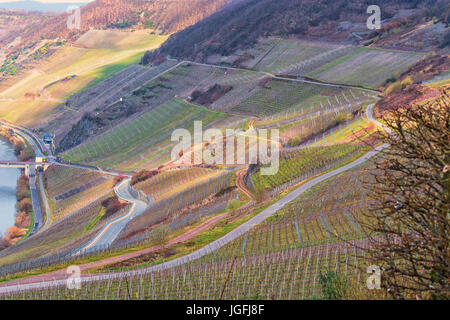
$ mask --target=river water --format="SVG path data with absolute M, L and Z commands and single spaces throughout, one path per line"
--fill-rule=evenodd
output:
M 16 200 L 16 189 L 17 181 L 20 175 L 20 170 L 12 168 L 0 168 L 0 234 L 5 234 L 6 229 L 14 225 L 15 221 L 15 217 L 16 208 L 15 210 Z M 0 160 L 15 160 L 16 158 L 13 147 L 9 142 L 0 137 Z

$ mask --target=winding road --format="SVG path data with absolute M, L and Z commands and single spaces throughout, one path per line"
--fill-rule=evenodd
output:
M 320 183 L 330 178 L 363 164 L 389 146 L 389 144 L 384 144 L 375 148 L 354 161 L 348 164 L 331 171 L 325 173 L 306 182 L 256 215 L 249 220 L 220 238 L 192 253 L 187 255 L 158 265 L 131 271 L 94 275 L 85 275 L 81 278 L 83 282 L 99 281 L 116 278 L 123 276 L 130 276 L 139 274 L 156 272 L 175 267 L 200 258 L 211 253 L 243 235 L 256 225 L 259 224 L 291 202 L 308 190 Z M 0 294 L 4 294 L 35 289 L 41 289 L 55 286 L 66 285 L 65 278 L 50 280 L 43 278 L 39 281 L 31 282 L 25 278 L 25 279 L 15 281 L 14 284 L 8 285 L 8 283 L 0 285 Z M 367 118 L 381 128 L 385 130 L 385 126 L 373 118 L 373 104 L 366 109 Z M 387 131 L 389 134 L 393 133 Z
M 214 251 L 244 234 L 254 226 L 260 223 L 315 185 L 331 177 L 346 171 L 363 163 L 390 145 L 386 144 L 374 149 L 358 159 L 342 167 L 312 179 L 299 187 L 264 210 L 246 222 L 219 239 L 200 249 L 188 255 L 162 264 L 136 271 L 126 272 L 130 275 L 139 272 L 152 272 L 167 269 L 197 259 Z M 84 251 L 106 247 L 114 241 L 128 222 L 146 210 L 147 204 L 134 198 L 128 191 L 129 179 L 122 181 L 115 189 L 116 194 L 122 199 L 132 203 L 132 208 L 122 215 L 116 218 L 103 227 L 95 237 L 72 254 L 77 255 Z M 53 282 L 44 276 L 37 281 L 27 282 L 27 278 L 16 280 L 11 286 L 7 283 L 0 285 L 0 294 L 3 293 L 34 289 L 65 284 L 66 275 L 62 273 Z M 327 83 L 303 79 L 295 79 L 274 75 L 270 73 L 239 68 L 225 67 L 188 61 L 178 61 L 175 67 L 185 63 L 224 69 L 234 69 L 244 71 L 253 71 L 277 79 L 296 82 L 302 82 L 331 87 L 346 88 L 352 88 L 367 91 L 371 93 L 379 93 L 376 91 L 353 86 Z M 4 125 L 9 126 L 21 131 L 33 147 L 37 151 L 36 155 L 42 155 L 46 149 L 35 135 L 27 129 L 12 125 L 0 121 Z M 236 186 L 252 200 L 252 196 L 243 183 L 243 178 L 247 168 L 238 171 L 236 175 Z M 111 273 L 111 274 L 92 276 L 83 276 L 83 281 L 93 281 L 118 277 L 125 273 Z M 367 118 L 378 126 L 384 129 L 384 125 L 374 119 L 372 114 L 373 104 L 366 109 Z M 100 168 L 89 168 L 91 170 L 114 175 L 119 175 L 122 173 L 105 171 Z M 87 168 L 83 165 L 55 163 L 63 166 Z M 48 209 L 47 214 L 46 227 L 50 218 Z M 41 196 L 43 192 L 42 179 L 40 179 L 41 188 Z M 253 126 L 254 120 L 249 123 L 250 130 Z
M 113 242 L 128 223 L 137 216 L 145 212 L 148 206 L 145 202 L 135 199 L 130 193 L 128 188 L 130 179 L 124 180 L 118 185 L 114 189 L 117 196 L 123 200 L 132 203 L 130 210 L 106 224 L 93 239 L 74 253 L 74 256 L 89 250 L 94 250 L 107 247 L 113 243 Z

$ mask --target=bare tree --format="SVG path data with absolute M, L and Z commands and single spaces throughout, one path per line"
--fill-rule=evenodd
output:
M 372 172 L 374 182 L 369 187 L 371 198 L 370 208 L 366 213 L 362 225 L 370 240 L 369 257 L 371 263 L 378 265 L 382 268 L 382 285 L 395 299 L 446 299 L 450 298 L 449 283 L 450 275 L 449 262 L 449 234 L 450 230 L 449 219 L 450 215 L 449 208 L 449 116 L 450 112 L 448 91 L 444 91 L 440 97 L 424 104 L 398 108 L 387 115 L 383 119 L 387 127 L 392 130 L 392 134 L 384 134 L 384 140 L 392 145 L 383 154 L 375 160 L 375 168 Z
M 164 248 L 164 247 L 168 240 L 170 233 L 170 229 L 165 225 L 161 225 L 156 228 L 150 232 L 149 237 L 151 243 L 162 248 Z

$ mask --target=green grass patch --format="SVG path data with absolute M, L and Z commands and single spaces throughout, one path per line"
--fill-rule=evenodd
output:
M 87 232 L 91 231 L 94 227 L 100 220 L 104 215 L 106 211 L 106 208 L 102 207 L 101 207 L 98 215 L 89 222 L 85 229 L 85 232 Z

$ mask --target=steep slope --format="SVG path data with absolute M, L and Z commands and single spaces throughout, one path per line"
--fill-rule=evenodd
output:
M 163 33 L 169 34 L 183 29 L 201 20 L 215 12 L 232 0 L 118 0 L 98 0 L 81 7 L 81 29 L 67 29 L 68 12 L 52 16 L 44 21 L 41 20 L 37 21 L 19 34 L 11 32 L 6 42 L 11 42 L 16 37 L 20 35 L 23 43 L 31 41 L 37 41 L 41 39 L 55 39 L 60 38 L 69 39 L 74 38 L 83 33 L 91 28 L 126 28 L 134 26 L 139 27 L 154 28 Z
M 353 24 L 359 24 L 366 34 L 370 34 L 364 23 L 369 15 L 366 11 L 369 5 L 377 4 L 381 7 L 383 21 L 393 17 L 403 9 L 411 9 L 418 12 L 421 19 L 430 14 L 437 15 L 437 19 L 448 21 L 449 4 L 443 1 L 426 0 L 406 1 L 380 0 L 376 1 L 368 0 L 348 1 L 310 0 L 245 0 L 233 4 L 214 14 L 210 17 L 172 36 L 161 49 L 161 53 L 175 57 L 180 57 L 202 60 L 207 56 L 213 54 L 227 55 L 237 49 L 249 47 L 255 43 L 261 36 L 295 36 L 308 37 L 318 35 L 332 38 L 347 37 L 350 32 L 341 34 L 342 23 Z

